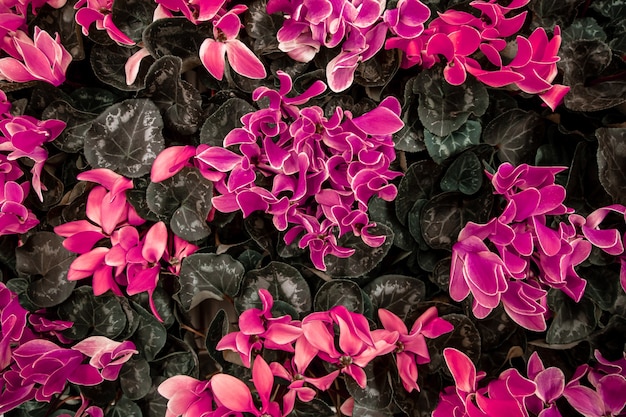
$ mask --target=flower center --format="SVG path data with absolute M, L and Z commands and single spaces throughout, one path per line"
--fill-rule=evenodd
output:
M 340 363 L 341 367 L 346 367 L 352 364 L 353 362 L 352 358 L 349 356 L 342 356 L 340 359 Z

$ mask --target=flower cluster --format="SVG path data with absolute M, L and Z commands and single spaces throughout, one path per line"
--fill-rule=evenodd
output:
M 4 92 L 0 91 L 0 100 L 1 104 L 0 113 L 0 235 L 24 233 L 36 226 L 39 222 L 33 213 L 24 205 L 24 201 L 29 191 L 31 184 L 40 200 L 43 200 L 42 189 L 46 189 L 41 182 L 41 173 L 49 153 L 42 145 L 57 138 L 66 126 L 64 122 L 52 119 L 41 121 L 27 115 L 13 116 L 10 112 L 11 106 Z M 25 175 L 18 163 L 19 158 L 27 158 L 31 160 L 33 165 L 30 171 L 32 176 L 31 183 L 27 181 L 17 182 Z
M 528 362 L 526 379 L 514 368 L 508 369 L 501 373 L 498 378 L 481 387 L 479 383 L 485 376 L 485 372 L 478 372 L 469 358 L 461 352 L 452 348 L 445 348 L 443 356 L 455 382 L 455 386 L 449 386 L 440 395 L 440 401 L 432 417 L 463 417 L 468 416 L 495 417 L 505 415 L 524 417 L 530 415 L 536 415 L 542 417 L 559 417 L 563 415 L 557 406 L 557 400 L 564 397 L 573 408 L 586 417 L 621 416 L 626 404 L 626 400 L 622 394 L 626 388 L 625 368 L 626 356 L 614 362 L 607 361 L 597 350 L 595 354 L 598 364 L 593 369 L 588 365 L 581 365 L 567 384 L 562 370 L 555 367 L 545 367 L 537 352 L 533 353 Z M 586 375 L 592 387 L 580 384 L 580 380 Z
M 537 28 L 528 38 L 518 35 L 513 49 L 505 40 L 518 33 L 524 24 L 527 12 L 509 15 L 527 4 L 530 0 L 514 0 L 506 7 L 494 1 L 478 0 L 469 3 L 481 16 L 455 10 L 448 10 L 429 22 L 425 29 L 424 23 L 430 18 L 430 9 L 418 0 L 399 0 L 394 8 L 385 10 L 383 1 L 335 1 L 271 0 L 267 6 L 268 13 L 283 13 L 285 20 L 277 35 L 280 49 L 297 61 L 310 62 L 322 46 L 329 48 L 340 47 L 340 53 L 327 64 L 326 73 L 330 89 L 336 92 L 343 91 L 351 85 L 358 65 L 374 56 L 384 45 L 385 49 L 400 49 L 403 53 L 402 68 L 409 68 L 417 64 L 427 69 L 441 61 L 445 62 L 444 77 L 450 84 L 457 85 L 464 83 L 468 72 L 489 86 L 500 87 L 511 85 L 527 93 L 536 94 L 553 110 L 570 88 L 552 83 L 557 75 L 556 63 L 559 59 L 557 53 L 561 43 L 560 28 L 555 26 L 553 39 L 549 40 L 544 28 Z M 485 57 L 483 65 L 474 56 L 479 52 Z
M 55 227 L 55 233 L 66 238 L 63 243 L 65 248 L 80 255 L 69 265 L 68 280 L 79 280 L 93 276 L 93 290 L 95 295 L 100 295 L 110 290 L 117 295 L 123 295 L 120 286 L 125 286 L 128 296 L 144 292 L 148 292 L 152 313 L 159 318 L 152 296 L 157 286 L 161 267 L 160 260 L 167 262 L 172 273 L 177 274 L 180 270 L 180 261 L 199 248 L 169 233 L 163 221 L 155 223 L 141 236 L 136 227 L 145 223 L 125 197 L 126 191 L 133 188 L 133 181 L 107 169 L 94 169 L 78 175 L 77 179 L 99 183 L 89 193 L 86 209 L 88 219 L 69 222 Z M 96 245 L 103 240 L 108 241 L 106 246 Z
M 173 376 L 159 386 L 159 392 L 168 399 L 168 416 L 223 415 L 234 413 L 249 413 L 253 415 L 279 417 L 289 414 L 294 408 L 296 398 L 303 402 L 309 402 L 317 395 L 316 390 L 326 391 L 340 374 L 348 375 L 362 388 L 366 387 L 367 377 L 363 368 L 376 357 L 394 352 L 399 375 L 407 391 L 419 390 L 417 383 L 417 364 L 429 363 L 430 357 L 424 338 L 435 338 L 452 330 L 452 325 L 438 316 L 435 307 L 428 309 L 414 324 L 410 332 L 400 318 L 383 308 L 378 311 L 383 328 L 371 331 L 366 316 L 348 310 L 343 306 L 336 306 L 327 311 L 311 313 L 301 321 L 293 320 L 290 316 L 272 317 L 273 299 L 267 290 L 261 289 L 259 293 L 263 309 L 248 309 L 239 317 L 239 330 L 224 336 L 217 346 L 217 350 L 231 350 L 237 352 L 246 367 L 252 367 L 252 381 L 261 403 L 260 408 L 255 402 L 249 387 L 243 382 L 233 376 L 225 374 L 214 374 L 209 381 L 199 381 L 186 376 Z M 283 363 L 275 362 L 267 363 L 261 353 L 269 350 L 277 350 L 293 354 Z M 316 375 L 311 364 L 316 357 L 335 369 L 323 375 Z M 274 377 L 287 381 L 286 393 L 275 384 Z M 276 395 L 278 391 L 282 392 L 282 403 L 278 403 Z
M 389 170 L 390 163 L 396 158 L 391 135 L 402 128 L 399 102 L 393 96 L 383 100 L 378 107 L 359 117 L 337 107 L 331 118 L 325 118 L 322 108 L 315 106 L 301 108 L 297 107 L 325 90 L 324 83 L 316 82 L 301 96 L 287 98 L 292 86 L 290 76 L 279 71 L 281 86 L 279 92 L 262 86 L 253 93 L 254 100 L 268 99 L 269 107 L 242 116 L 243 127 L 232 130 L 224 139 L 224 147 L 201 145 L 196 149 L 190 146 L 168 148 L 158 156 L 152 170 L 151 178 L 153 182 L 161 181 L 177 173 L 195 153 L 195 163 L 206 178 L 214 182 L 219 195 L 212 199 L 215 209 L 226 213 L 241 210 L 245 217 L 258 210 L 271 214 L 276 228 L 285 232 L 284 240 L 288 245 L 300 236 L 299 247 L 310 249 L 311 258 L 316 268 L 326 270 L 324 256 L 349 257 L 355 250 L 339 246 L 337 238 L 350 232 L 359 237 L 368 245 L 376 248 L 384 242 L 384 237 L 374 235 L 368 230 L 376 225 L 368 219 L 367 205 L 371 197 L 376 196 L 388 201 L 395 199 L 397 188 L 388 182 L 402 174 Z M 227 149 L 234 147 L 238 152 Z
M 20 305 L 16 294 L 0 282 L 0 322 L 2 332 L 0 342 L 0 413 L 4 413 L 17 407 L 27 401 L 34 400 L 42 402 L 49 402 L 55 394 L 61 393 L 69 382 L 80 385 L 93 386 L 101 383 L 105 380 L 116 380 L 123 364 L 129 360 L 132 355 L 138 352 L 131 341 L 115 342 L 105 337 L 95 336 L 83 340 L 70 348 L 60 347 L 52 338 L 64 344 L 70 342 L 57 333 L 72 326 L 71 322 L 47 320 L 42 314 L 30 313 Z M 90 358 L 89 363 L 83 363 L 86 358 Z
M 65 73 L 72 59 L 71 55 L 62 45 L 58 33 L 53 40 L 50 34 L 35 26 L 32 39 L 28 34 L 27 18 L 29 13 L 29 5 L 34 15 L 45 3 L 55 8 L 61 8 L 67 0 L 20 0 L 18 1 L 7 1 L 0 3 L 0 50 L 8 56 L 0 58 L 0 79 L 15 82 L 24 82 L 36 80 L 44 81 L 57 86 L 65 82 Z

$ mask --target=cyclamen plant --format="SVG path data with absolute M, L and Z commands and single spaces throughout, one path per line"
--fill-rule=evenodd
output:
M 626 7 L 610 0 L 553 2 L 546 0 L 246 0 L 0 0 L 0 414 L 6 417 L 225 416 L 452 416 L 626 416 L 626 251 L 626 165 L 624 96 Z

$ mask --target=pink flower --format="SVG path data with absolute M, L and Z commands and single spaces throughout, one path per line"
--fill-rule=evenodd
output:
M 211 381 L 199 381 L 191 377 L 184 375 L 177 375 L 167 379 L 159 385 L 158 392 L 168 400 L 166 413 L 166 417 L 196 417 L 208 415 L 213 411 L 213 396 L 211 390 Z
M 27 34 L 20 30 L 16 31 L 13 37 L 13 42 L 17 56 L 0 58 L 0 79 L 16 82 L 25 82 L 35 80 L 41 80 L 57 86 L 65 82 L 65 73 L 72 59 L 71 55 L 62 45 L 58 33 L 54 39 L 45 31 L 36 26 L 34 30 L 33 40 L 29 38 Z
M 130 359 L 132 355 L 138 353 L 133 342 L 129 341 L 119 342 L 114 341 L 102 336 L 91 336 L 81 341 L 71 348 L 91 358 L 89 364 L 100 371 L 103 378 L 111 381 L 116 380 L 123 365 Z
M 389 27 L 392 33 L 406 39 L 418 37 L 424 31 L 424 24 L 429 18 L 431 13 L 428 7 L 418 0 L 399 0 L 394 9 L 389 9 L 384 12 L 383 18 Z
M 207 21 L 212 20 L 224 5 L 227 1 L 223 0 L 156 0 L 157 4 L 161 7 L 173 12 L 180 12 L 190 21 L 196 24 Z
M 82 33 L 88 37 L 90 27 L 95 21 L 97 30 L 105 30 L 111 39 L 119 44 L 126 45 L 133 45 L 136 43 L 120 30 L 114 23 L 112 19 L 112 14 L 113 0 L 78 0 L 74 6 L 77 11 L 75 17 L 76 21 L 82 28 Z
M 542 417 L 555 416 L 561 416 L 556 406 L 556 400 L 560 398 L 563 394 L 565 386 L 565 377 L 562 371 L 555 367 L 550 367 L 546 369 L 538 355 L 537 352 L 533 352 L 528 362 L 528 378 L 534 381 L 537 387 L 534 395 L 530 396 L 525 399 L 525 404 L 528 410 L 537 415 Z
M 23 204 L 28 191 L 28 183 L 18 184 L 12 181 L 8 181 L 4 183 L 0 183 L 0 235 L 13 234 L 19 234 L 24 233 L 36 226 L 39 222 L 34 213 L 24 206 Z
M 418 374 L 417 365 L 430 362 L 430 357 L 426 343 L 426 337 L 431 339 L 453 330 L 452 324 L 438 317 L 436 307 L 430 307 L 415 321 L 409 333 L 405 324 L 399 317 L 385 309 L 378 309 L 378 316 L 385 329 L 391 332 L 397 332 L 399 336 L 396 342 L 395 356 L 399 374 L 405 389 L 409 392 L 415 389 L 419 391 L 419 387 L 417 383 Z
M 249 78 L 258 79 L 265 78 L 267 74 L 262 63 L 254 53 L 237 38 L 242 23 L 237 15 L 232 11 L 225 14 L 216 21 L 213 27 L 214 39 L 209 38 L 205 39 L 200 48 L 199 52 L 202 63 L 212 76 L 219 80 L 223 78 L 225 67 L 225 57 L 228 57 L 228 61 L 233 70 L 239 74 Z

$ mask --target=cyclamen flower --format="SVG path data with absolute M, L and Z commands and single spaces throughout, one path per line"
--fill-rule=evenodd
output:
M 195 24 L 212 20 L 224 6 L 227 0 L 156 0 L 159 7 L 171 12 L 180 12 L 190 21 Z
M 545 368 L 537 352 L 533 352 L 528 362 L 528 378 L 534 381 L 537 387 L 536 392 L 525 399 L 525 404 L 528 410 L 537 415 L 543 417 L 560 417 L 560 413 L 556 405 L 556 400 L 560 398 L 563 394 L 565 386 L 565 377 L 563 373 L 559 368 L 553 367 Z
M 623 394 L 626 390 L 626 377 L 618 373 L 611 373 L 601 376 L 597 374 L 588 374 L 590 367 L 586 365 L 578 367 L 571 380 L 565 387 L 563 395 L 574 409 L 586 417 L 616 417 L 623 416 L 623 412 L 626 407 L 626 398 Z M 593 388 L 581 384 L 580 381 L 586 374 Z
M 167 379 L 159 385 L 158 392 L 168 400 L 166 413 L 166 417 L 195 417 L 209 415 L 214 410 L 213 401 L 213 397 L 211 389 L 211 381 L 199 381 L 191 377 L 184 375 L 177 375 Z
M 68 51 L 62 46 L 59 35 L 53 39 L 50 34 L 35 26 L 33 40 L 23 31 L 17 29 L 12 38 L 14 44 L 16 55 L 12 57 L 0 58 L 0 79 L 16 82 L 23 82 L 39 80 L 58 86 L 65 81 L 65 74 L 72 58 Z
M 426 337 L 431 339 L 436 338 L 443 334 L 453 330 L 453 325 L 443 319 L 437 317 L 437 312 L 436 307 L 431 307 L 418 318 L 413 325 L 410 332 L 402 320 L 394 314 L 385 309 L 378 309 L 378 317 L 386 330 L 397 332 L 399 336 L 396 342 L 395 356 L 399 374 L 403 385 L 406 391 L 410 392 L 415 389 L 419 391 L 419 387 L 417 384 L 418 373 L 416 365 L 430 362 L 430 357 L 426 343 Z
M 89 364 L 96 369 L 98 369 L 104 379 L 113 381 L 117 379 L 122 366 L 130 359 L 132 355 L 138 353 L 133 342 L 129 341 L 119 342 L 114 341 L 102 336 L 91 336 L 74 345 L 72 349 L 78 351 L 91 358 Z
M 262 63 L 254 53 L 237 38 L 242 23 L 236 13 L 232 11 L 223 15 L 214 23 L 213 28 L 214 39 L 208 38 L 204 40 L 200 47 L 199 53 L 202 63 L 212 76 L 219 80 L 223 78 L 225 67 L 225 57 L 228 57 L 228 61 L 233 70 L 239 74 L 252 79 L 261 79 L 266 77 L 266 72 Z
M 95 21 L 97 30 L 105 30 L 111 39 L 119 44 L 126 45 L 133 45 L 136 43 L 120 30 L 115 24 L 112 19 L 112 14 L 113 0 L 78 0 L 74 6 L 77 11 L 75 17 L 76 21 L 82 28 L 83 35 L 88 36 L 90 27 Z
M 16 344 L 18 345 L 25 341 L 25 333 L 27 322 L 28 311 L 20 305 L 17 294 L 8 289 L 4 283 L 0 282 L 0 373 L 12 362 L 12 352 Z
M 4 183 L 0 183 L 0 235 L 15 234 L 19 234 L 24 233 L 36 226 L 39 222 L 33 212 L 23 205 L 25 199 L 28 192 L 28 183 L 19 184 L 13 181 L 8 181 Z

